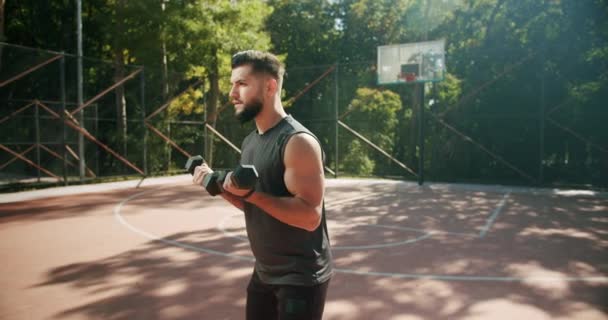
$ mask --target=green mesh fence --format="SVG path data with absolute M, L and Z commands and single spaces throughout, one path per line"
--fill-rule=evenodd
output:
M 315 133 L 323 146 L 328 173 L 336 172 L 338 176 L 373 176 L 415 180 L 422 171 L 425 180 L 536 185 L 567 185 L 608 187 L 608 130 L 603 129 L 608 118 L 604 103 L 608 91 L 599 80 L 600 89 L 586 95 L 576 90 L 577 84 L 602 77 L 601 72 L 583 73 L 574 61 L 559 68 L 552 68 L 543 63 L 542 53 L 532 51 L 503 62 L 479 61 L 475 71 L 453 55 L 448 57 L 448 75 L 443 82 L 425 85 L 422 116 L 420 106 L 422 85 L 377 85 L 375 61 L 314 66 L 288 66 L 283 95 L 286 110 Z M 79 149 L 79 132 L 66 114 L 77 109 L 76 57 L 69 55 L 3 44 L 0 70 L 1 125 L 0 178 L 4 190 L 32 184 L 70 184 L 114 178 L 181 173 L 188 155 L 201 154 L 217 168 L 232 168 L 238 163 L 239 153 L 231 146 L 205 126 L 205 114 L 200 112 L 175 113 L 171 107 L 161 108 L 192 86 L 203 94 L 193 101 L 202 108 L 207 104 L 207 84 L 188 79 L 182 74 L 169 74 L 169 93 L 163 93 L 161 68 L 136 66 L 116 67 L 112 62 L 83 59 L 83 102 L 90 103 L 83 110 L 83 127 L 92 139 L 84 138 L 83 151 Z M 246 134 L 253 130 L 253 124 L 240 125 L 233 117 L 233 110 L 225 93 L 220 99 L 219 112 L 215 130 L 238 148 Z M 85 171 L 81 177 L 78 156 L 83 152 Z M 119 89 L 111 86 L 132 74 Z M 80 118 L 77 113 L 72 116 L 80 124 Z

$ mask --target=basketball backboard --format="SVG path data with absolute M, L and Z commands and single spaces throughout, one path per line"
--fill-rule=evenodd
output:
M 412 83 L 431 82 L 436 82 L 444 80 L 446 67 L 445 62 L 445 39 L 440 40 L 405 44 L 378 46 L 377 62 L 378 84 Z

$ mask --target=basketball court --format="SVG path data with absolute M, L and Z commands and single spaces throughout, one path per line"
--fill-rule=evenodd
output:
M 589 191 L 519 188 L 515 187 L 427 183 L 420 187 L 414 182 L 356 179 L 331 179 L 327 181 L 326 200 L 327 215 L 336 271 L 330 286 L 324 319 L 603 319 L 608 319 L 608 267 L 606 263 L 608 194 Z M 246 289 L 253 264 L 241 213 L 221 199 L 208 196 L 202 188 L 192 185 L 188 175 L 88 186 L 77 186 L 1 195 L 0 208 L 0 249 L 1 319 L 243 319 Z
M 318 136 L 331 161 L 325 169 L 328 174 L 400 177 L 404 180 L 350 178 L 326 180 L 325 208 L 335 267 L 325 307 L 325 320 L 520 320 L 608 320 L 608 193 L 598 191 L 606 151 L 602 143 L 593 143 L 602 135 L 586 136 L 550 117 L 556 110 L 568 107 L 577 87 L 548 83 L 553 62 L 537 61 L 532 51 L 493 70 L 473 66 L 474 58 L 459 61 L 459 68 L 478 69 L 476 79 L 451 79 L 453 97 L 440 102 L 436 85 L 448 78 L 446 56 L 446 38 L 431 41 L 377 46 L 376 62 L 338 61 L 330 65 L 294 67 L 290 81 L 303 87 L 289 90 L 285 105 L 310 117 L 300 120 Z M 158 97 L 142 67 L 133 65 L 121 78 L 101 79 L 106 62 L 95 62 L 87 73 L 100 75 L 83 101 L 82 56 L 1 44 L 16 53 L 3 55 L 21 57 L 27 51 L 36 63 L 21 62 L 13 73 L 6 73 L 0 87 L 31 77 L 32 84 L 56 78 L 59 85 L 47 100 L 48 92 L 34 92 L 34 96 L 11 100 L 0 122 L 15 134 L 0 143 L 3 154 L 1 181 L 38 184 L 52 178 L 55 183 L 76 185 L 0 195 L 0 319 L 98 319 L 129 320 L 244 319 L 247 287 L 254 263 L 241 212 L 219 197 L 211 197 L 202 187 L 193 185 L 191 175 L 154 178 L 143 177 L 175 173 L 195 150 L 214 160 L 214 168 L 226 168 L 237 162 L 244 128 L 225 120 L 221 126 L 191 110 L 177 117 L 166 112 L 182 95 L 210 95 L 201 79 L 183 78 L 183 84 Z M 520 67 L 537 72 L 539 81 L 522 78 L 519 83 L 530 87 L 532 100 L 519 100 L 519 91 L 479 97 L 481 92 L 500 81 L 514 81 L 513 71 Z M 442 181 L 512 181 L 520 185 L 580 185 L 590 190 L 557 189 L 425 182 L 425 173 Z M 507 110 L 491 110 L 472 124 L 465 122 L 473 113 L 446 117 L 462 106 L 483 109 L 506 97 L 514 100 Z M 115 114 L 117 100 L 109 95 L 118 88 L 126 87 L 130 120 L 127 132 L 127 112 Z M 67 79 L 79 92 L 77 103 L 66 97 L 66 63 L 79 69 L 76 81 Z M 379 110 L 352 107 L 353 102 L 368 97 L 358 89 L 368 89 L 375 76 L 374 94 L 382 97 L 370 102 Z M 78 183 L 129 176 L 139 174 L 143 179 L 83 186 Z M 519 129 L 500 134 L 501 120 L 519 123 Z M 230 100 L 223 106 L 204 111 L 218 114 L 230 105 Z M 577 141 L 561 146 L 566 139 L 558 131 Z M 125 123 L 122 133 L 116 132 L 119 119 Z M 399 105 L 383 105 L 394 96 Z M 373 114 L 391 116 L 374 122 Z M 353 170 L 346 161 L 349 157 L 357 164 Z M 391 124 L 384 136 L 375 133 Z M 584 144 L 585 156 L 575 156 Z M 576 116 L 581 106 L 573 103 Z

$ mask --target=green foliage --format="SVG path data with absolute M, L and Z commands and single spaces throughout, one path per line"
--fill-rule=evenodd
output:
M 168 110 L 170 118 L 173 118 L 180 114 L 187 116 L 193 114 L 200 114 L 204 112 L 203 105 L 199 102 L 203 95 L 202 91 L 198 89 L 188 88 L 184 93 L 180 95 L 170 103 Z
M 401 101 L 399 95 L 389 90 L 380 90 L 369 88 L 361 88 L 356 91 L 356 95 L 347 108 L 348 116 L 346 121 L 356 123 L 357 130 L 383 149 L 388 150 L 392 150 L 394 138 L 394 133 L 397 122 L 397 113 L 401 108 Z
M 188 151 L 200 153 L 204 144 L 202 121 L 218 119 L 216 128 L 236 144 L 254 127 L 238 125 L 228 104 L 230 55 L 244 49 L 272 50 L 286 62 L 288 74 L 284 84 L 284 100 L 300 94 L 288 111 L 316 132 L 331 162 L 337 153 L 342 158 L 341 169 L 357 174 L 403 174 L 403 169 L 393 170 L 386 158 L 342 129 L 336 142 L 335 116 L 347 114 L 342 120 L 374 143 L 410 166 L 417 163 L 418 115 L 416 86 L 378 87 L 375 79 L 376 46 L 445 38 L 447 45 L 447 75 L 444 82 L 426 86 L 425 125 L 425 165 L 427 176 L 437 180 L 511 181 L 532 183 L 488 154 L 488 150 L 536 179 L 544 169 L 544 182 L 565 182 L 608 186 L 608 164 L 605 152 L 608 130 L 603 130 L 608 119 L 605 103 L 608 96 L 608 8 L 602 0 L 572 0 L 550 1 L 526 0 L 302 0 L 235 1 L 203 0 L 151 1 L 145 0 L 83 0 L 84 54 L 110 63 L 85 60 L 85 101 L 108 87 L 116 78 L 136 70 L 128 64 L 145 65 L 145 109 L 148 114 L 197 81 L 202 82 L 173 101 L 168 109 L 150 122 Z M 42 1 L 24 0 L 5 2 L 5 40 L 10 43 L 73 53 L 76 47 L 74 1 Z M 3 88 L 2 99 L 13 98 L 59 100 L 56 62 L 16 84 Z M 139 97 L 139 79 L 125 83 L 126 114 L 130 121 L 127 157 L 140 164 L 143 160 L 137 145 L 146 130 L 139 121 L 144 110 Z M 97 121 L 87 120 L 87 129 L 119 151 L 120 135 L 116 128 L 116 102 L 112 93 L 95 104 Z M 154 134 L 148 139 L 149 167 L 155 170 L 180 167 L 183 156 Z M 52 56 L 4 48 L 1 52 L 5 75 L 14 74 Z M 216 144 L 216 163 L 230 167 L 238 155 L 216 137 L 206 142 Z M 66 59 L 68 109 L 75 107 L 75 58 Z M 4 127 L 1 136 L 33 136 L 31 128 L 21 125 Z M 101 157 L 98 164 L 121 167 L 92 148 L 88 157 Z M 437 115 L 459 133 L 439 123 L 429 112 Z M 19 107 L 18 103 L 10 103 L 10 112 Z
M 436 85 L 437 88 L 432 97 L 439 106 L 435 105 L 432 109 L 435 111 L 445 111 L 451 106 L 455 106 L 458 102 L 462 95 L 462 81 L 457 78 L 453 75 L 449 73 L 447 73 L 444 81 L 440 82 Z
M 389 90 L 381 90 L 370 88 L 358 88 L 354 98 L 348 106 L 345 116 L 343 121 L 352 128 L 382 149 L 390 153 L 394 147 L 396 127 L 398 123 L 397 116 L 402 107 L 401 100 L 399 95 Z M 352 158 L 357 156 L 362 157 L 362 163 L 368 157 L 375 162 L 381 161 L 385 163 L 383 156 L 366 144 L 363 149 L 359 145 L 355 154 L 351 144 L 346 141 L 357 139 L 350 134 L 344 137 L 346 140 L 340 145 L 347 146 L 346 153 L 348 157 Z M 382 174 L 386 173 L 384 167 L 377 167 L 378 171 L 374 173 Z M 370 168 L 370 166 L 365 166 L 365 168 Z
M 301 1 L 279 0 L 272 0 L 268 3 L 275 8 L 265 24 L 271 37 L 274 50 L 279 53 L 285 53 L 287 57 L 285 62 L 289 66 L 296 66 L 311 65 L 336 61 L 337 57 L 338 41 L 341 36 L 341 31 L 334 27 L 336 23 L 336 5 L 332 1 L 306 0 Z
M 370 159 L 365 149 L 359 140 L 352 140 L 348 146 L 348 152 L 342 161 L 342 166 L 341 170 L 348 173 L 363 176 L 369 176 L 373 173 L 375 165 L 373 160 Z

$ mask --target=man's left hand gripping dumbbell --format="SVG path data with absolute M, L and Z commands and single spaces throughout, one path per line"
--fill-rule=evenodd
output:
M 254 188 L 258 178 L 258 173 L 253 165 L 239 165 L 232 171 L 213 171 L 207 164 L 201 155 L 189 158 L 186 164 L 185 168 L 189 173 L 193 175 L 193 180 L 195 184 L 202 185 L 210 195 L 214 196 L 226 192 L 238 197 L 246 198 L 253 193 Z

